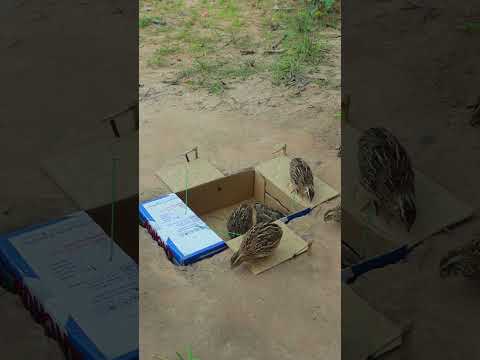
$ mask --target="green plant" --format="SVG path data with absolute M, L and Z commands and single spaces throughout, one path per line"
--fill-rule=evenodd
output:
M 479 31 L 480 29 L 480 21 L 475 21 L 477 22 L 469 22 L 464 25 L 464 30 L 468 32 Z
M 161 18 L 157 16 L 140 16 L 139 21 L 139 27 L 141 28 L 145 28 L 157 21 L 160 22 L 161 20 Z
M 165 65 L 167 56 L 175 53 L 178 52 L 179 48 L 174 46 L 169 46 L 165 47 L 162 47 L 156 50 L 155 51 L 149 61 L 149 65 L 152 66 L 161 66 Z
M 187 360 L 201 360 L 198 358 L 193 356 L 191 348 L 189 348 L 188 353 L 187 351 L 188 356 Z M 185 358 L 178 352 L 176 352 L 178 359 L 179 360 L 185 360 Z
M 247 62 L 239 65 L 230 63 L 229 61 L 222 59 L 215 59 L 197 58 L 191 67 L 181 72 L 179 76 L 180 79 L 187 79 L 187 82 L 195 88 L 204 88 L 213 94 L 220 94 L 224 92 L 226 88 L 224 80 L 237 79 L 245 80 L 259 70 L 254 64 Z

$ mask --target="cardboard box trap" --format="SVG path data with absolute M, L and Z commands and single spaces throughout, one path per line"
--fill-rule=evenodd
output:
M 319 179 L 315 179 L 316 195 L 311 204 L 291 193 L 288 187 L 289 177 L 288 167 L 290 160 L 285 156 L 268 161 L 255 168 L 249 168 L 227 176 L 219 176 L 219 172 L 207 161 L 194 160 L 156 173 L 161 180 L 186 203 L 189 208 L 196 214 L 220 237 L 225 241 L 227 246 L 234 251 L 238 249 L 242 236 L 230 239 L 226 226 L 227 219 L 234 208 L 242 203 L 251 203 L 260 202 L 287 215 L 315 206 L 338 195 L 336 191 Z M 253 273 L 258 274 L 275 266 L 307 250 L 307 243 L 280 221 L 284 233 L 281 243 L 272 256 L 248 265 Z M 185 181 L 186 173 L 190 169 L 198 175 L 193 179 L 189 176 L 191 186 L 187 186 Z

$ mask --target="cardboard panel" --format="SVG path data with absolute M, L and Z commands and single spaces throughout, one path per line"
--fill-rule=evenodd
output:
M 363 258 L 368 258 L 385 253 L 393 248 L 398 246 L 396 243 L 387 237 L 382 237 L 376 231 L 369 228 L 364 224 L 359 222 L 355 217 L 348 212 L 344 210 L 342 214 L 342 242 L 344 242 Z
M 224 175 L 210 163 L 207 160 L 199 158 L 189 162 L 185 161 L 179 164 L 172 166 L 166 166 L 155 172 L 155 173 L 165 185 L 175 193 L 185 190 L 187 185 L 190 188 L 222 178 Z
M 473 210 L 470 206 L 457 199 L 445 189 L 415 169 L 417 205 L 417 219 L 409 234 L 404 227 L 394 219 L 389 225 L 382 216 L 378 217 L 368 211 L 361 212 L 361 208 L 365 205 L 365 194 L 358 184 L 359 175 L 357 157 L 357 144 L 360 134 L 358 130 L 346 125 L 342 130 L 342 136 L 344 137 L 343 172 L 349 174 L 349 180 L 342 183 L 342 201 L 345 210 L 350 213 L 357 222 L 363 226 L 367 225 L 384 239 L 384 245 L 391 248 L 390 244 L 397 246 L 407 243 L 415 243 L 441 231 L 445 228 L 458 223 L 472 216 Z M 348 239 L 344 236 L 341 240 L 351 242 L 352 247 L 357 246 L 362 241 L 358 236 Z M 377 240 L 369 238 L 366 240 L 369 244 Z
M 122 249 L 125 253 L 138 263 L 139 243 L 134 239 L 138 239 L 138 223 L 132 221 L 131 216 L 138 212 L 138 198 L 137 196 L 119 201 L 116 205 L 115 237 L 115 241 Z M 87 210 L 87 212 L 100 227 L 110 236 L 111 230 L 111 204 L 109 204 L 104 206 Z
M 267 193 L 266 193 L 264 197 L 264 203 L 269 207 L 277 210 L 286 214 L 290 213 L 289 209 L 285 208 L 276 198 L 274 198 Z
M 264 177 L 262 176 L 257 172 L 255 172 L 254 191 L 254 198 L 263 203 L 265 203 L 265 186 L 266 186 Z
M 363 360 L 377 357 L 400 346 L 402 342 L 402 334 L 401 329 L 369 306 L 367 302 L 360 298 L 349 286 L 342 284 L 342 359 L 349 360 Z M 375 327 L 370 325 L 375 323 Z
M 260 259 L 247 265 L 250 271 L 256 275 L 257 275 L 307 251 L 308 247 L 306 242 L 292 231 L 288 226 L 281 222 L 277 221 L 276 223 L 282 227 L 283 232 L 283 236 L 279 246 L 271 256 L 263 259 Z M 243 235 L 226 242 L 229 248 L 234 251 L 238 250 L 243 239 Z
M 254 185 L 254 180 L 255 174 L 253 170 L 244 170 L 244 171 L 225 177 L 188 189 L 188 191 L 181 191 L 176 194 L 198 215 L 204 214 L 227 207 L 253 197 Z
M 314 176 L 315 196 L 312 203 L 296 194 L 292 193 L 292 189 L 290 181 L 289 170 L 291 158 L 284 156 L 280 156 L 263 163 L 256 167 L 256 171 L 264 177 L 266 181 L 266 192 L 272 197 L 281 202 L 283 206 L 293 211 L 297 211 L 309 207 L 313 207 L 331 199 L 339 195 L 337 191 L 321 180 Z
M 113 140 L 107 140 L 93 145 L 89 144 L 74 150 L 70 153 L 60 155 L 43 161 L 42 167 L 47 173 L 81 209 L 92 209 L 112 203 L 112 157 L 118 157 L 118 175 L 117 200 L 127 199 L 138 194 L 138 178 L 131 174 L 138 174 L 138 151 L 131 151 L 138 146 L 138 133 Z

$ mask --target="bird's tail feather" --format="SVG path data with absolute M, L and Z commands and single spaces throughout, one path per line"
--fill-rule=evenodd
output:
M 239 265 L 243 260 L 238 250 L 237 252 L 235 252 L 231 258 L 231 268 L 233 268 Z

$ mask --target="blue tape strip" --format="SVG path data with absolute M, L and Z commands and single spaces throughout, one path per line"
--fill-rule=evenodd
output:
M 286 219 L 285 224 L 287 224 L 291 221 L 297 218 L 305 216 L 309 214 L 312 210 L 312 208 L 307 208 L 302 210 L 287 216 Z
M 351 282 L 355 281 L 358 277 L 372 270 L 384 267 L 398 262 L 406 258 L 406 256 L 410 253 L 411 249 L 407 244 L 401 247 L 384 254 L 367 260 L 361 263 L 354 265 L 347 269 L 342 270 L 342 281 Z

